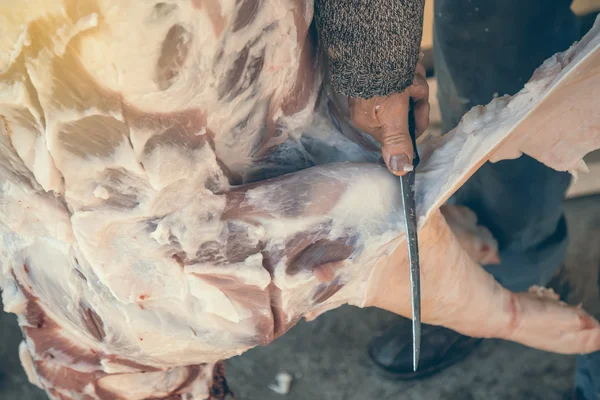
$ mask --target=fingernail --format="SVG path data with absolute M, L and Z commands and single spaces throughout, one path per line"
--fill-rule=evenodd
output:
M 398 154 L 400 155 L 395 155 L 391 157 L 389 163 L 390 169 L 395 172 L 399 172 L 403 171 L 405 172 L 412 171 L 413 167 L 409 162 L 409 157 L 405 154 Z

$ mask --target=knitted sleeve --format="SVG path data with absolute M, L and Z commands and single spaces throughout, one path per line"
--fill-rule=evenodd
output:
M 419 56 L 423 22 L 424 0 L 315 0 L 315 20 L 321 41 L 328 58 L 330 79 L 334 89 L 344 95 L 368 99 L 374 96 L 384 96 L 394 92 L 401 92 L 412 84 L 415 68 Z

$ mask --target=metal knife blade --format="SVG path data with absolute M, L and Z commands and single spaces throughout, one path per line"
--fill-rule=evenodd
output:
M 411 136 L 414 151 L 413 166 L 413 170 L 404 175 L 400 179 L 402 194 L 404 215 L 410 268 L 412 314 L 413 350 L 413 370 L 417 371 L 420 353 L 421 317 L 420 269 L 418 247 L 417 227 L 415 197 L 415 170 L 420 160 L 417 152 L 414 115 L 411 102 L 411 108 L 409 112 L 409 132 Z

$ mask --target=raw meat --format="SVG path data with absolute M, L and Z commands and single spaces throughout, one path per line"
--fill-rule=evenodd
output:
M 52 399 L 221 399 L 228 393 L 219 361 L 271 341 L 303 317 L 310 318 L 343 304 L 379 307 L 410 316 L 409 284 L 398 181 L 380 164 L 378 145 L 349 124 L 345 99 L 332 94 L 322 83 L 325 69 L 311 28 L 312 2 L 299 0 L 81 1 L 7 2 L 0 15 L 0 141 L 0 280 L 5 310 L 17 314 L 25 338 L 19 353 L 31 382 L 45 389 Z M 551 167 L 574 172 L 583 168 L 582 155 L 600 146 L 598 89 L 600 85 L 600 22 L 590 33 L 571 49 L 548 60 L 519 94 L 473 109 L 450 135 L 421 142 L 422 163 L 417 175 L 422 272 L 424 322 L 440 324 L 474 336 L 501 337 L 551 351 L 575 353 L 600 349 L 600 325 L 582 310 L 565 306 L 540 291 L 517 295 L 502 289 L 476 262 L 497 262 L 496 244 L 485 229 L 477 226 L 469 211 L 442 205 L 483 162 L 529 154 Z

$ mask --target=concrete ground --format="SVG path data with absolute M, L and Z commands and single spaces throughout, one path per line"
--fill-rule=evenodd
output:
M 257 348 L 227 362 L 227 374 L 229 382 L 240 400 L 436 400 L 564 400 L 572 387 L 575 362 L 574 357 L 557 355 L 534 350 L 511 343 L 494 340 L 487 341 L 467 360 L 435 377 L 423 381 L 407 383 L 393 383 L 385 381 L 375 375 L 369 365 L 365 350 L 370 337 L 395 317 L 379 310 L 344 307 L 328 313 L 311 323 L 301 322 L 287 334 L 267 347 Z M 584 305 L 596 312 L 599 308 L 597 282 L 600 259 L 600 196 L 575 199 L 567 201 L 567 216 L 572 238 L 567 264 L 572 284 L 570 301 L 575 302 L 587 298 Z M 0 312 L 0 400 L 45 400 L 44 393 L 28 383 L 17 356 L 20 333 L 13 315 Z M 287 396 L 274 393 L 267 387 L 281 370 L 295 375 L 290 392 Z

